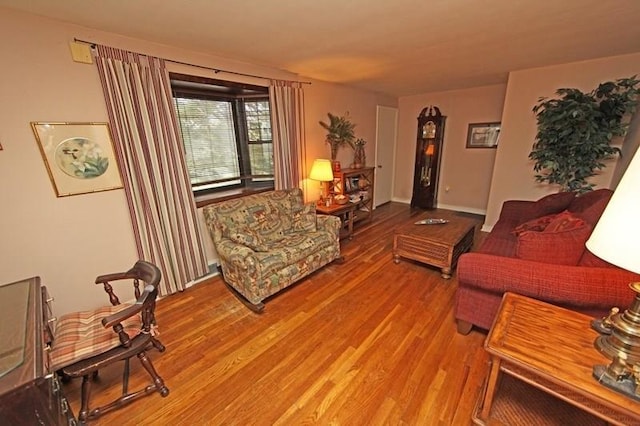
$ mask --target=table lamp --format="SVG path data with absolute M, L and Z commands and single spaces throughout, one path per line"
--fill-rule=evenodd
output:
M 329 200 L 329 193 L 328 182 L 332 182 L 333 180 L 332 164 L 330 160 L 324 159 L 316 159 L 313 164 L 309 176 L 310 179 L 320 181 L 321 183 L 321 195 L 320 199 L 323 203 Z
M 594 254 L 610 263 L 632 272 L 640 273 L 640 149 L 634 156 L 586 244 L 587 248 Z M 593 369 L 593 376 L 601 383 L 636 400 L 640 400 L 640 282 L 629 283 L 630 288 L 636 293 L 635 298 L 630 307 L 622 313 L 614 307 L 609 316 L 593 322 L 592 326 L 602 334 L 596 338 L 594 345 L 603 355 L 612 360 L 608 366 L 596 365 Z

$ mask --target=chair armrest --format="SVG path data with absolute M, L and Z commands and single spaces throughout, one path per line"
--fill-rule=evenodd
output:
M 141 312 L 143 305 L 136 302 L 135 304 L 131 305 L 124 309 L 108 316 L 102 319 L 101 322 L 105 328 L 112 327 L 120 323 L 126 319 L 131 317 Z
M 317 229 L 330 232 L 338 236 L 341 226 L 342 226 L 340 218 L 336 216 L 326 215 L 317 215 L 317 219 L 316 221 L 317 225 Z
M 95 283 L 98 284 L 110 281 L 120 280 L 126 278 L 126 272 L 121 272 L 123 273 L 114 273 L 102 275 L 98 276 L 95 280 Z
M 155 288 L 151 285 L 146 285 L 142 293 L 135 303 L 122 310 L 108 316 L 102 319 L 101 321 L 104 327 L 112 327 L 117 324 L 137 314 L 142 311 L 144 304 L 151 295 Z
M 460 286 L 481 288 L 486 291 L 501 294 L 508 291 L 531 297 L 561 304 L 567 304 L 578 307 L 627 307 L 633 299 L 634 294 L 627 284 L 640 280 L 640 275 L 618 268 L 605 268 L 548 264 L 481 253 L 468 253 L 461 256 L 458 263 L 458 278 Z

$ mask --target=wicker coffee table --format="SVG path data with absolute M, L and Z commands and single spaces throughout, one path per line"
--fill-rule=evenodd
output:
M 441 276 L 445 279 L 449 279 L 460 255 L 470 250 L 473 243 L 476 222 L 470 219 L 449 215 L 423 214 L 410 223 L 399 228 L 395 232 L 393 246 L 393 257 L 396 264 L 400 262 L 400 257 L 411 259 L 433 266 L 441 268 Z M 442 224 L 429 224 L 417 225 L 413 223 L 425 219 L 444 219 L 449 222 Z

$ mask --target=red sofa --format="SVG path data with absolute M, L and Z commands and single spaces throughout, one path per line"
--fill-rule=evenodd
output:
M 626 310 L 635 296 L 627 284 L 640 280 L 640 275 L 619 268 L 600 259 L 588 251 L 584 244 L 607 204 L 613 192 L 608 189 L 600 189 L 577 196 L 573 193 L 562 192 L 544 197 L 537 201 L 510 200 L 503 204 L 499 219 L 478 250 L 462 255 L 458 262 L 457 274 L 459 283 L 455 299 L 455 316 L 459 333 L 467 335 L 473 326 L 488 330 L 492 325 L 504 293 L 509 291 L 544 301 L 597 317 L 605 316 L 613 305 Z

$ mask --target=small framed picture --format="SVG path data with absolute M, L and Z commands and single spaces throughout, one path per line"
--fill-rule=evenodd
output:
M 51 181 L 57 196 L 59 197 L 118 189 L 123 187 L 120 173 L 114 151 L 111 134 L 107 123 L 55 123 L 31 122 L 32 127 Z
M 498 144 L 501 125 L 501 123 L 473 123 L 469 124 L 466 145 L 467 148 L 496 148 Z

